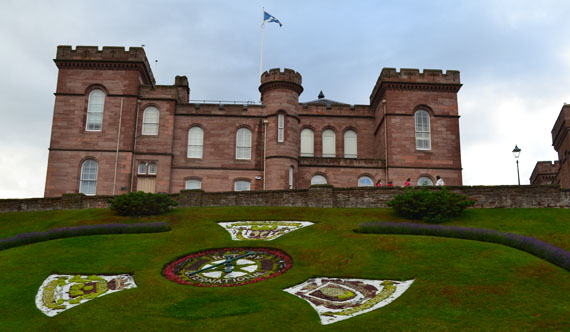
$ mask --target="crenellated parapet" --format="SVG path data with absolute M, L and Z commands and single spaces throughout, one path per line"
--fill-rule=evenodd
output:
M 291 69 L 286 68 L 282 71 L 278 68 L 274 68 L 267 71 L 262 74 L 261 79 L 261 84 L 259 90 L 262 94 L 270 90 L 275 89 L 289 89 L 295 91 L 299 95 L 303 92 L 302 81 L 302 76 L 298 73 Z
M 383 68 L 380 75 L 370 96 L 370 104 L 374 107 L 379 103 L 386 89 L 421 90 L 458 92 L 462 85 L 460 81 L 460 72 L 455 70 L 448 70 L 444 73 L 442 70 L 424 69 L 422 73 L 419 69 L 407 69 L 403 68 L 398 71 L 394 68 Z
M 56 57 L 54 61 L 59 69 L 76 69 L 117 70 L 139 70 L 145 84 L 155 85 L 155 80 L 149 63 L 144 50 L 142 47 L 131 47 L 127 50 L 123 47 L 104 46 L 101 50 L 96 46 L 78 46 L 74 49 L 70 46 L 65 45 L 63 46 L 58 46 Z

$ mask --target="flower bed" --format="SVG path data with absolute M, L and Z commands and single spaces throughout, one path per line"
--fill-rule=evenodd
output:
M 217 223 L 231 234 L 232 240 L 260 240 L 269 241 L 277 238 L 285 234 L 313 224 L 312 222 L 300 221 L 236 221 L 232 222 L 223 222 Z
M 163 274 L 166 278 L 179 284 L 203 287 L 223 287 L 242 286 L 278 276 L 285 272 L 292 267 L 292 258 L 280 249 L 264 248 L 221 248 L 197 252 L 178 259 L 166 265 L 163 270 Z M 242 257 L 232 262 L 230 272 L 223 263 L 229 258 L 233 258 Z
M 33 243 L 57 239 L 63 238 L 92 235 L 115 234 L 127 234 L 146 233 L 165 232 L 171 230 L 167 222 L 153 222 L 151 223 L 138 223 L 128 224 L 120 223 L 93 225 L 87 225 L 72 227 L 67 227 L 54 229 L 44 232 L 32 232 L 19 234 L 13 237 L 0 239 L 0 250 L 21 246 Z
M 48 316 L 52 317 L 64 311 L 93 299 L 116 292 L 136 287 L 133 276 L 128 274 L 114 275 L 68 275 L 52 274 L 45 279 L 39 289 L 35 299 L 37 308 Z
M 285 289 L 284 291 L 301 298 L 308 302 L 317 312 L 323 325 L 330 324 L 372 311 L 389 304 L 405 292 L 415 280 L 400 281 L 388 280 L 376 280 L 333 278 L 317 277 L 319 278 L 312 278 L 298 285 Z
M 471 228 L 452 226 L 432 225 L 409 223 L 371 222 L 359 224 L 359 233 L 390 234 L 423 235 L 445 237 L 464 239 L 501 244 L 507 246 L 524 251 L 543 259 L 566 270 L 570 271 L 570 253 L 562 249 L 537 239 L 517 234 L 497 231 L 489 229 Z

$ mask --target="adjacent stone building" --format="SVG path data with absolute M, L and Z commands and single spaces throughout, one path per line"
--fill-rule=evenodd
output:
M 143 48 L 132 47 L 126 51 L 121 47 L 82 47 L 58 46 L 55 62 L 59 70 L 45 192 L 45 196 L 59 196 L 65 193 L 81 192 L 90 195 L 111 195 L 140 190 L 173 193 L 186 189 L 202 189 L 206 191 L 305 189 L 312 184 L 326 183 L 339 187 L 372 186 L 379 180 L 384 184 L 401 185 L 409 177 L 413 184 L 433 184 L 438 174 L 450 185 L 462 185 L 457 95 L 461 86 L 459 71 L 403 69 L 384 68 L 370 96 L 370 105 L 351 105 L 327 99 L 321 94 L 315 101 L 300 102 L 299 97 L 303 91 L 301 74 L 289 69 L 273 69 L 261 75 L 261 103 L 203 103 L 189 101 L 190 89 L 186 76 L 177 76 L 173 85 L 157 85 Z
M 557 151 L 559 160 L 554 162 L 546 161 L 538 161 L 531 175 L 530 180 L 531 185 L 546 184 L 556 184 L 563 188 L 570 188 L 570 104 L 564 104 L 551 132 L 552 136 L 553 147 Z

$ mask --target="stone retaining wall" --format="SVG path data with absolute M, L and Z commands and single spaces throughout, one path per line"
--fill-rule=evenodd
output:
M 205 192 L 201 190 L 184 190 L 177 194 L 170 194 L 171 197 L 179 202 L 181 207 L 244 206 L 291 206 L 328 208 L 332 207 L 345 208 L 377 208 L 386 207 L 386 203 L 405 190 L 399 187 L 365 188 L 336 188 L 326 185 L 299 190 L 253 191 L 241 192 Z M 477 201 L 475 208 L 539 208 L 543 207 L 562 208 L 570 208 L 570 190 L 551 185 L 541 185 L 539 186 L 454 186 L 447 187 L 450 191 L 465 195 Z M 0 199 L 0 212 L 31 211 L 74 209 L 97 208 L 105 208 L 109 207 L 108 199 L 113 196 L 85 196 L 81 194 L 65 194 L 61 197 L 53 198 L 8 199 Z M 430 187 L 429 190 L 440 190 L 435 187 Z

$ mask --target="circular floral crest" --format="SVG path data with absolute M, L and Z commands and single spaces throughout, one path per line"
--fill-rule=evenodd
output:
M 181 284 L 203 287 L 228 287 L 245 285 L 257 282 L 280 275 L 292 267 L 292 259 L 288 254 L 278 249 L 257 247 L 253 248 L 238 247 L 240 248 L 223 248 L 206 250 L 190 254 L 169 263 L 163 268 L 163 275 L 168 279 Z

